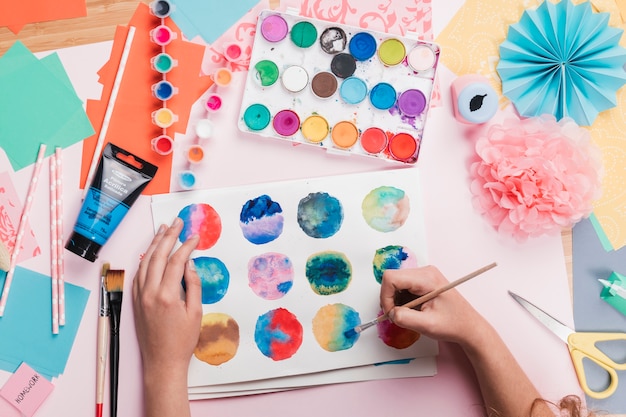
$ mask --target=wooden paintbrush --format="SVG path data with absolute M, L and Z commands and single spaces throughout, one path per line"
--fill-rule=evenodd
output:
M 108 296 L 106 288 L 106 283 L 107 277 L 110 267 L 109 263 L 102 264 L 99 300 L 99 312 L 97 326 L 97 353 L 96 386 L 96 417 L 102 417 L 104 394 L 105 375 L 106 363 L 106 356 L 109 340 L 109 311 Z
M 415 308 L 432 299 L 444 292 L 457 286 L 495 267 L 497 264 L 494 262 L 467 275 L 446 285 L 402 305 L 402 307 Z M 355 328 L 345 332 L 345 337 L 355 337 L 353 336 L 381 322 L 389 319 L 388 314 L 383 314 L 375 319 L 355 327 Z
M 8 271 L 10 268 L 10 254 L 7 247 L 5 245 L 1 240 L 0 242 L 0 271 Z
M 106 277 L 106 289 L 108 298 L 110 313 L 110 385 L 110 417 L 116 417 L 117 413 L 118 382 L 119 376 L 119 335 L 122 301 L 125 270 L 108 270 Z

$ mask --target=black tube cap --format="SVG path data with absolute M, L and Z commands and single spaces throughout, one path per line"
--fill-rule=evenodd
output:
M 73 232 L 66 244 L 65 248 L 70 251 L 74 253 L 91 262 L 95 262 L 98 256 L 98 253 L 101 247 L 101 245 L 75 232 Z

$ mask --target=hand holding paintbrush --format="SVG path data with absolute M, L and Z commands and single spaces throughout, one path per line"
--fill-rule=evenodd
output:
M 110 405 L 111 417 L 116 417 L 117 413 L 118 381 L 119 379 L 119 350 L 120 344 L 119 337 L 122 300 L 124 280 L 124 270 L 109 270 L 106 275 L 106 289 L 110 312 L 110 399 L 111 397 Z

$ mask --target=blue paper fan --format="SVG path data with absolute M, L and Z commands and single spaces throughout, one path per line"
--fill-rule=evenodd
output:
M 500 46 L 500 60 L 496 68 L 502 81 L 502 93 L 512 101 L 521 116 L 530 117 L 548 113 L 553 115 L 559 120 L 566 116 L 575 120 L 579 125 L 587 126 L 592 124 L 599 112 L 616 106 L 616 92 L 626 81 L 626 50 L 619 45 L 623 30 L 608 26 L 609 13 L 593 13 L 589 1 L 576 5 L 569 0 L 563 0 L 555 4 L 546 0 L 534 10 L 526 10 L 518 23 L 510 25 L 506 39 Z

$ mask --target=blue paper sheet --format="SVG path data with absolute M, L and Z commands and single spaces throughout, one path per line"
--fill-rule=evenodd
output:
M 577 223 L 573 230 L 573 266 L 574 318 L 577 331 L 614 332 L 626 332 L 626 317 L 602 299 L 600 295 L 604 286 L 597 280 L 601 278 L 606 279 L 615 271 L 626 274 L 626 247 L 620 250 L 611 252 L 605 251 L 589 218 Z M 595 410 L 606 410 L 611 413 L 618 414 L 626 413 L 626 371 L 617 371 L 620 381 L 616 393 L 607 399 L 601 401 L 587 397 L 588 408 Z M 590 367 L 587 372 L 591 384 L 594 380 L 601 381 L 604 376 L 599 370 Z M 616 359 L 624 360 L 623 351 L 620 359 L 616 354 Z
M 65 287 L 66 311 L 66 324 L 60 328 L 58 335 L 52 333 L 51 309 L 51 277 L 17 266 L 15 271 L 5 312 L 0 321 L 0 368 L 13 373 L 22 362 L 26 362 L 34 369 L 47 378 L 56 377 L 63 373 L 79 327 L 89 295 L 89 290 L 69 283 Z M 0 271 L 0 289 L 3 287 L 6 273 Z
M 192 39 L 199 35 L 207 44 L 211 44 L 224 33 L 253 7 L 258 3 L 258 0 L 241 0 L 226 2 L 219 0 L 175 0 L 173 3 L 175 7 L 171 15 L 172 19 L 188 39 Z

